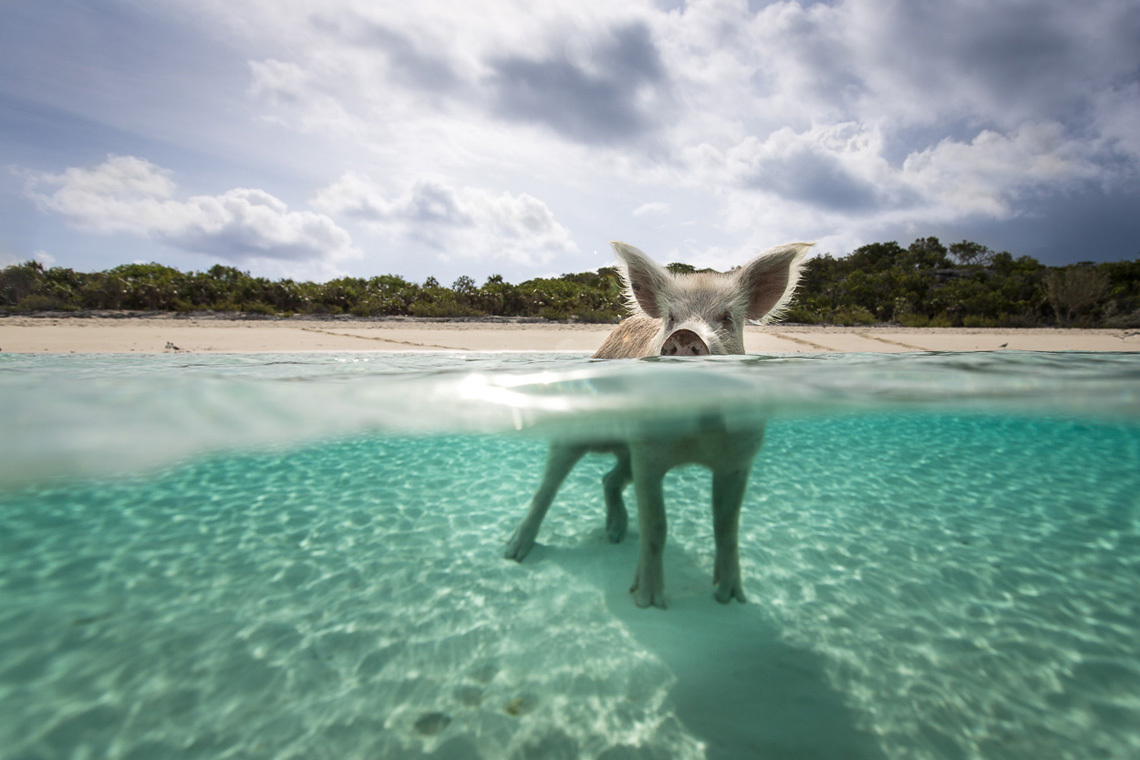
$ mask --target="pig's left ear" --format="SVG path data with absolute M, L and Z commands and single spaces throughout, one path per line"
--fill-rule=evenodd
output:
M 747 300 L 747 319 L 752 320 L 776 319 L 791 299 L 799 279 L 801 266 L 812 243 L 792 243 L 769 249 L 739 269 L 735 274 L 741 293 Z
M 672 279 L 670 274 L 642 251 L 625 243 L 615 241 L 610 244 L 624 264 L 623 273 L 631 308 L 635 305 L 648 316 L 655 318 L 663 318 L 666 312 L 662 305 L 672 299 Z

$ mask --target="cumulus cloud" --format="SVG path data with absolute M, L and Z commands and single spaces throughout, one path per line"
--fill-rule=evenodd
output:
M 1009 135 L 984 129 L 971 140 L 943 139 L 933 146 L 911 152 L 899 166 L 885 158 L 882 134 L 877 128 L 865 129 L 854 123 L 815 127 L 801 133 L 782 128 L 762 140 L 749 136 L 723 153 L 705 145 L 690 153 L 690 160 L 706 173 L 731 187 L 750 189 L 826 212 L 860 216 L 872 212 L 895 215 L 908 211 L 931 218 L 953 219 L 975 215 L 996 218 L 1009 217 L 1012 205 L 1034 187 L 1064 192 L 1099 175 L 1094 148 L 1067 136 L 1063 127 L 1055 123 L 1025 124 Z
M 402 193 L 389 194 L 365 175 L 349 172 L 318 193 L 313 205 L 331 214 L 342 214 L 357 219 L 383 231 L 396 240 L 406 239 L 426 246 L 445 258 L 464 257 L 506 261 L 526 265 L 541 264 L 578 250 L 568 230 L 557 222 L 547 204 L 527 194 L 493 193 L 484 189 L 471 187 L 455 188 L 439 179 L 420 179 Z
M 1065 137 L 1063 128 L 1057 124 L 1026 124 L 1010 136 L 986 130 L 967 143 L 947 139 L 928 149 L 911 154 L 903 164 L 902 179 L 913 187 L 927 201 L 953 210 L 958 217 L 976 214 L 996 218 L 1008 217 L 1013 213 L 1013 201 L 1035 188 L 1055 192 L 1096 177 L 1099 169 L 1088 157 L 1086 147 Z
M 289 211 L 285 203 L 261 189 L 233 189 L 216 196 L 175 197 L 177 188 L 169 172 L 139 157 L 111 155 L 106 162 L 94 167 L 72 167 L 59 174 L 26 173 L 27 193 L 42 210 L 59 214 L 77 228 L 100 234 L 125 233 L 148 237 L 181 250 L 210 255 L 230 261 L 266 260 L 339 262 L 359 255 L 348 234 L 327 216 L 309 211 Z

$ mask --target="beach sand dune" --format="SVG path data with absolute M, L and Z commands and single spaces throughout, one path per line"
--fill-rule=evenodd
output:
M 506 321 L 369 320 L 288 319 L 272 320 L 183 317 L 164 315 L 152 317 L 0 317 L 0 351 L 22 353 L 159 353 L 168 352 L 235 353 L 331 351 L 555 351 L 594 352 L 614 326 Z M 745 330 L 745 349 L 749 354 L 788 353 L 1018 350 L 1053 351 L 1140 351 L 1140 332 L 1116 330 L 964 328 L 830 327 L 776 324 L 762 327 L 750 326 Z

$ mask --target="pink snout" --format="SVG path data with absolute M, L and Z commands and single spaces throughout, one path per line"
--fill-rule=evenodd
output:
M 674 331 L 665 341 L 660 352 L 662 356 L 707 356 L 710 352 L 705 342 L 693 331 L 686 329 Z

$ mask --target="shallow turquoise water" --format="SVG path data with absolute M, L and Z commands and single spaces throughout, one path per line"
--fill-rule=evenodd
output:
M 574 355 L 359 355 L 140 358 L 0 356 L 0 745 L 3 757 L 489 757 L 836 757 L 1133 758 L 1140 752 L 1140 358 L 1110 354 L 927 354 L 596 363 Z M 713 549 L 707 472 L 677 469 L 665 480 L 670 529 L 666 560 L 669 610 L 637 610 L 627 594 L 636 558 L 636 534 L 617 547 L 604 541 L 600 480 L 611 461 L 589 457 L 571 474 L 524 564 L 502 560 L 502 548 L 537 484 L 548 436 L 613 435 L 648 422 L 668 428 L 714 412 L 740 425 L 767 419 L 766 442 L 754 466 L 742 520 L 741 561 L 749 605 L 718 606 L 710 591 Z

